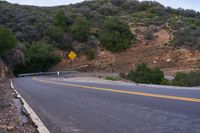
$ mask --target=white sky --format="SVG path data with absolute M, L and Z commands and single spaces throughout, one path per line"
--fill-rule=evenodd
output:
M 83 1 L 84 0 L 5 0 L 12 3 L 16 3 L 24 5 L 28 5 L 43 6 L 51 6 L 62 5 L 66 5 L 76 3 Z
M 179 7 L 187 9 L 192 9 L 198 11 L 200 11 L 200 0 L 154 0 L 157 1 L 162 4 L 166 6 L 170 6 L 174 8 L 179 8 Z M 139 0 L 141 1 L 143 0 Z
M 84 0 L 5 0 L 12 3 L 16 3 L 26 5 L 30 5 L 43 6 L 47 6 L 64 5 L 71 4 L 83 1 Z M 170 6 L 176 8 L 181 7 L 187 9 L 193 9 L 199 11 L 200 11 L 200 0 L 154 0 L 159 2 L 166 6 Z M 139 0 L 141 1 L 143 0 Z

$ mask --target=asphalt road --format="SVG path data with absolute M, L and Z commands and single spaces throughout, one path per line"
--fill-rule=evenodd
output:
M 53 133 L 200 133 L 200 90 L 190 89 L 178 89 L 158 88 L 120 84 L 92 83 L 76 82 L 60 80 L 49 77 L 26 77 L 22 78 L 18 78 L 13 80 L 14 87 L 28 103 L 40 118 L 48 129 Z

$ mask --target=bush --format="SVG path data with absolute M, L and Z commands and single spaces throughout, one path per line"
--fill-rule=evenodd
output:
M 106 49 L 113 52 L 119 52 L 125 49 L 130 47 L 131 43 L 134 41 L 136 41 L 136 36 L 132 34 L 127 23 L 123 22 L 117 18 L 115 17 L 108 17 L 105 22 L 105 23 L 102 28 L 99 34 L 101 42 Z
M 126 2 L 122 5 L 122 7 L 123 9 L 127 11 L 127 12 L 131 14 L 138 11 L 138 9 L 140 2 L 138 1 L 128 1 Z
M 120 77 L 125 79 L 126 77 L 126 73 L 121 72 L 119 75 Z
M 132 70 L 128 73 L 127 78 L 128 79 L 133 81 L 137 83 L 153 84 L 161 84 L 164 79 L 164 74 L 161 70 L 157 68 L 153 69 L 148 68 L 146 64 L 143 63 L 143 64 L 138 65 L 135 70 Z
M 73 39 L 76 39 L 80 41 L 87 41 L 88 38 L 90 34 L 90 25 L 87 19 L 83 17 L 77 17 L 74 23 L 74 24 L 69 27 L 71 34 L 72 32 Z
M 155 6 L 149 9 L 151 13 L 155 14 L 159 16 L 165 16 L 167 12 L 166 8 L 162 5 L 159 5 Z
M 28 47 L 26 52 L 25 53 L 25 60 L 24 64 L 17 65 L 14 69 L 13 71 L 15 75 L 21 73 L 39 72 L 43 72 L 48 71 L 48 69 L 59 62 L 61 58 L 57 55 L 54 52 L 54 51 L 53 47 L 47 44 L 40 42 L 35 42 L 29 47 Z
M 93 49 L 89 47 L 85 47 L 84 50 L 84 52 L 88 60 L 92 60 L 95 59 L 96 55 L 94 50 Z
M 152 79 L 151 83 L 156 84 L 161 84 L 163 82 L 164 78 L 164 72 L 159 69 L 160 68 L 154 68 L 156 69 L 152 69 L 151 72 L 151 81 Z
M 63 50 L 67 50 L 69 51 L 73 49 L 72 44 L 72 38 L 70 34 L 65 33 L 63 29 L 60 27 L 56 27 L 54 26 L 52 27 L 48 29 L 47 29 L 46 33 L 47 37 L 48 35 L 50 40 L 48 40 L 46 41 L 50 43 L 54 46 Z
M 57 43 L 56 47 L 57 47 L 63 50 L 72 51 L 74 49 L 72 45 L 72 41 L 73 41 L 71 36 L 69 34 L 65 33 L 63 37 L 61 42 L 59 43 Z
M 144 38 L 147 40 L 153 40 L 155 37 L 152 31 L 146 31 L 144 34 Z
M 120 80 L 120 78 L 115 76 L 106 76 L 105 79 L 107 80 L 116 81 Z
M 22 43 L 16 43 L 16 44 L 15 48 L 14 48 L 10 50 L 4 54 L 3 54 L 2 58 L 5 63 L 12 69 L 13 67 L 19 64 L 23 63 L 24 59 L 24 55 L 23 51 L 25 51 L 25 49 L 26 49 L 24 44 Z
M 60 9 L 56 14 L 54 17 L 54 24 L 55 26 L 59 26 L 63 28 L 65 28 L 66 25 L 65 20 L 65 15 L 64 10 Z
M 178 72 L 176 75 L 175 79 L 172 81 L 173 85 L 182 86 L 191 87 L 200 86 L 200 71 L 192 71 L 194 72 L 186 73 L 182 73 Z
M 97 10 L 99 13 L 105 16 L 109 16 L 117 14 L 117 11 L 118 13 L 119 9 L 111 3 L 107 2 L 109 3 L 106 3 L 100 6 Z
M 7 28 L 0 26 L 0 56 L 5 52 L 10 49 L 14 48 L 16 43 L 16 39 L 11 30 Z
M 173 85 L 171 80 L 165 79 L 161 82 L 161 85 Z
M 93 10 L 87 5 L 83 5 L 85 6 L 81 6 L 76 10 L 79 12 L 83 15 L 88 18 L 91 18 L 92 16 L 92 12 Z
M 178 47 L 186 48 L 191 49 L 199 49 L 199 44 L 200 28 L 200 20 L 196 18 L 184 17 L 185 18 L 170 19 L 169 23 L 171 27 L 175 32 L 174 33 L 174 37 L 171 43 L 172 43 L 173 46 Z
M 146 26 L 150 26 L 154 25 L 156 26 L 160 26 L 166 23 L 166 18 L 163 16 L 158 16 L 157 14 L 149 12 L 145 11 L 147 12 L 137 12 L 132 15 L 132 21 L 137 25 Z
M 172 81 L 173 83 L 173 85 L 182 86 L 187 86 L 187 83 L 186 78 L 187 74 L 185 73 L 178 72 L 175 77 L 176 78 Z
M 198 40 L 200 35 L 200 31 L 197 29 L 192 29 L 189 27 L 185 28 L 181 30 L 178 30 L 178 31 L 174 33 L 174 37 L 175 35 L 173 42 L 172 40 L 172 44 L 176 47 L 181 47 L 188 48 L 192 49 L 191 48 L 195 49 L 199 47 L 199 44 Z
M 57 42 L 60 42 L 62 39 L 64 34 L 64 30 L 60 27 L 57 27 L 54 26 L 50 27 L 50 28 L 46 30 L 46 33 L 49 37 Z
M 59 9 L 56 13 L 54 17 L 53 22 L 54 26 L 59 27 L 60 27 L 64 30 L 67 30 L 68 27 L 74 23 L 74 18 L 73 20 L 72 14 L 66 14 L 64 10 L 63 9 Z
M 111 0 L 111 3 L 116 6 L 120 6 L 126 2 L 128 1 L 125 0 Z
M 92 47 L 97 47 L 99 43 L 98 39 L 93 35 L 92 35 L 88 37 L 88 45 Z

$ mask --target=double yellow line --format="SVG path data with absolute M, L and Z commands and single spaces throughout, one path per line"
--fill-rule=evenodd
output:
M 38 81 L 44 83 L 54 84 L 58 85 L 62 85 L 66 86 L 79 88 L 86 89 L 94 90 L 105 91 L 119 93 L 134 95 L 136 95 L 148 97 L 160 98 L 165 99 L 169 99 L 183 101 L 191 102 L 200 103 L 200 99 L 194 98 L 183 97 L 175 96 L 164 95 L 156 94 L 148 93 L 138 92 L 123 90 L 119 90 L 107 88 L 102 88 L 91 86 L 86 86 L 74 84 L 62 83 L 55 82 L 51 81 L 42 80 L 37 78 L 33 78 L 33 80 Z

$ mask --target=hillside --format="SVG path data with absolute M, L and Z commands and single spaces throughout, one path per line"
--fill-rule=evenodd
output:
M 32 71 L 44 71 L 53 65 L 46 66 L 36 70 L 35 67 L 26 60 L 30 60 L 30 55 L 27 54 L 31 46 L 36 43 L 38 45 L 43 43 L 48 44 L 56 48 L 56 53 L 59 53 L 62 57 L 61 62 L 50 70 L 66 70 L 72 67 L 70 60 L 66 58 L 66 54 L 73 50 L 78 54 L 78 58 L 75 59 L 73 67 L 82 70 L 88 70 L 126 72 L 143 61 L 152 67 L 159 67 L 168 71 L 187 70 L 194 69 L 199 59 L 200 51 L 200 13 L 190 10 L 166 8 L 162 5 L 156 2 L 140 2 L 133 0 L 94 0 L 92 1 L 86 1 L 73 5 L 53 7 L 42 7 L 15 5 L 2 1 L 0 3 L 0 25 L 10 28 L 14 33 L 18 42 L 15 49 L 4 54 L 3 57 L 4 61 L 17 73 Z M 58 63 L 55 59 L 51 60 L 52 64 Z M 24 71 L 27 67 L 32 66 L 31 68 Z

